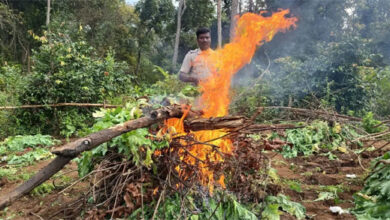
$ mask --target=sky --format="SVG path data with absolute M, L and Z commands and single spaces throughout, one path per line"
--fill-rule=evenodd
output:
M 139 2 L 137 1 L 139 0 L 125 0 L 127 4 L 135 5 L 135 3 Z

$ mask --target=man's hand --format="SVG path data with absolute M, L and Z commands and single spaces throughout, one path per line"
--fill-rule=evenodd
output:
M 199 79 L 198 78 L 191 75 L 187 73 L 185 73 L 181 71 L 179 74 L 179 79 L 184 82 L 190 82 L 195 85 L 198 85 L 199 81 Z

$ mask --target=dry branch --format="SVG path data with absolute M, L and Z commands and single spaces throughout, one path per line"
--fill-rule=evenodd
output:
M 321 118 L 327 120 L 329 120 L 333 118 L 335 119 L 347 121 L 362 121 L 362 119 L 357 117 L 355 117 L 339 114 L 335 112 L 330 112 L 319 110 L 306 109 L 289 107 L 279 106 L 270 106 L 266 107 L 261 107 L 259 108 L 268 109 L 279 109 L 291 111 L 298 115 L 309 116 L 313 116 Z
M 63 107 L 67 106 L 76 107 L 95 107 L 112 108 L 116 108 L 121 106 L 119 105 L 99 104 L 87 103 L 56 103 L 58 104 L 54 104 L 36 105 L 30 105 L 12 106 L 0 106 L 0 110 L 7 110 L 18 109 L 35 108 L 54 107 Z
M 272 130 L 289 129 L 300 128 L 292 124 L 255 124 L 250 120 L 242 116 L 224 116 L 226 117 L 206 118 L 197 118 L 184 121 L 184 125 L 186 130 L 196 131 L 201 130 L 214 130 L 218 129 L 231 130 L 238 130 L 236 129 L 254 132 L 259 131 Z
M 196 131 L 201 130 L 206 130 L 227 129 L 234 129 L 242 126 L 250 122 L 243 116 L 224 116 L 226 117 L 205 118 L 200 118 L 189 120 L 185 120 L 184 123 L 185 129 L 188 130 Z
M 247 131 L 256 132 L 270 130 L 281 130 L 290 129 L 301 128 L 305 126 L 298 126 L 291 124 L 273 124 L 275 125 L 269 124 L 255 124 L 251 125 L 244 129 Z

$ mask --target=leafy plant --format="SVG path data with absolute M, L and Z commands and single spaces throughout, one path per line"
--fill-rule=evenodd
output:
M 6 65 L 0 67 L 0 106 L 8 106 L 19 105 L 19 95 L 23 93 L 25 88 L 28 76 L 21 77 L 23 74 L 20 65 L 10 65 L 6 64 Z M 18 126 L 18 120 L 15 116 L 12 111 L 7 110 L 5 111 L 0 111 L 0 139 L 12 135 L 19 133 L 23 133 L 24 129 Z
M 380 126 L 381 121 L 376 120 L 373 118 L 373 114 L 372 112 L 368 112 L 363 118 L 362 123 L 363 128 L 369 133 L 375 133 L 380 132 L 386 130 L 386 126 Z
M 4 177 L 8 179 L 10 178 L 8 177 L 10 177 L 17 173 L 17 169 L 15 168 L 0 168 L 0 179 Z
M 331 192 L 320 192 L 317 199 L 313 200 L 316 201 L 332 200 L 336 198 L 336 197 L 335 193 Z
M 156 217 L 160 219 L 178 219 L 183 218 L 183 212 L 191 220 L 209 219 L 214 220 L 234 219 L 253 220 L 258 219 L 254 213 L 244 205 L 238 202 L 235 197 L 229 194 L 219 193 L 220 195 L 209 198 L 195 197 L 191 194 L 185 196 L 183 200 L 177 193 L 167 198 L 159 207 Z M 153 206 L 149 206 L 144 207 L 144 214 L 146 218 L 151 218 L 154 211 Z M 139 218 L 141 210 L 141 208 L 132 212 L 131 218 Z
M 335 200 L 334 201 L 336 204 L 340 202 L 339 195 L 337 195 L 345 190 L 342 188 L 346 188 L 342 185 L 329 185 L 327 186 L 321 186 L 319 190 L 320 190 L 318 197 L 313 201 Z
M 50 152 L 46 147 L 52 146 L 59 143 L 60 141 L 55 139 L 48 135 L 36 134 L 38 135 L 15 136 L 7 137 L 4 141 L 0 143 L 0 155 L 5 155 L 0 160 L 6 162 L 7 165 L 18 166 L 25 166 L 33 164 L 35 161 L 39 160 L 46 159 L 52 156 Z
M 44 147 L 49 147 L 60 143 L 60 141 L 55 139 L 52 136 L 48 135 L 44 135 L 38 134 L 36 135 L 30 135 L 20 136 L 22 135 L 8 137 L 2 142 L 0 142 L 0 147 L 5 147 L 7 151 L 18 152 L 22 151 L 26 148 L 31 147 L 29 148 Z M 1 152 L 0 150 L 0 154 L 1 156 Z
M 192 85 L 188 83 L 181 82 L 178 78 L 178 74 L 171 74 L 162 68 L 158 66 L 155 66 L 155 70 L 154 71 L 161 74 L 164 78 L 161 80 L 157 82 L 150 87 L 146 88 L 145 93 L 150 95 L 157 96 L 164 98 L 167 96 L 170 96 L 183 99 L 191 99 L 191 97 L 194 97 L 200 94 L 197 87 Z
M 281 212 L 278 210 L 280 209 L 294 216 L 298 219 L 304 219 L 305 217 L 306 210 L 304 206 L 299 203 L 291 201 L 288 197 L 282 194 L 277 195 L 279 196 L 267 196 L 265 200 L 265 207 L 262 213 L 262 219 L 275 220 L 281 219 L 280 218 Z
M 302 192 L 302 188 L 300 183 L 296 181 L 292 180 L 287 180 L 286 183 L 290 189 L 300 193 Z
M 114 60 L 114 51 L 107 51 L 104 57 L 98 57 L 94 48 L 88 45 L 85 39 L 85 32 L 81 27 L 75 32 L 70 29 L 66 29 L 65 23 L 62 24 L 55 24 L 58 26 L 56 31 L 44 32 L 43 36 L 38 36 L 31 32 L 32 37 L 40 42 L 41 46 L 36 50 L 34 50 L 31 58 L 33 62 L 31 77 L 28 82 L 27 88 L 21 96 L 20 102 L 24 104 L 53 104 L 67 102 L 94 103 L 100 103 L 106 100 L 129 91 L 132 87 L 131 80 L 132 76 L 128 74 L 127 64 L 123 62 L 118 62 Z M 22 125 L 30 128 L 34 128 L 43 132 L 60 133 L 68 137 L 74 133 L 77 129 L 82 129 L 91 119 L 90 111 L 82 108 L 64 107 L 60 109 L 47 107 L 33 110 L 35 111 L 27 110 L 19 111 Z
M 343 127 L 336 123 L 334 127 L 330 127 L 326 122 L 320 121 L 313 121 L 310 125 L 303 128 L 298 129 L 294 129 L 286 131 L 286 141 L 293 144 L 293 146 L 288 145 L 284 146 L 281 153 L 284 157 L 289 158 L 296 157 L 299 155 L 303 155 L 307 156 L 313 154 L 314 152 L 318 152 L 322 149 L 333 150 L 340 149 L 344 149 L 346 145 L 346 138 L 352 138 L 358 136 L 358 134 L 352 130 L 347 127 Z M 326 155 L 333 159 L 336 159 L 330 154 Z
M 8 165 L 26 166 L 31 164 L 36 161 L 49 158 L 49 157 L 53 156 L 49 150 L 42 148 L 37 148 L 32 151 L 30 151 L 20 156 L 16 155 L 15 154 L 8 157 L 7 160 Z
M 364 188 L 359 192 L 354 195 L 355 208 L 353 209 L 352 213 L 355 214 L 358 219 L 390 219 L 390 168 L 389 164 L 383 163 L 379 161 L 383 161 L 390 162 L 390 152 L 387 152 L 382 156 L 376 159 L 372 163 L 372 170 L 365 182 Z
M 132 159 L 134 163 L 138 165 L 142 163 L 147 166 L 149 166 L 153 163 L 152 159 L 152 155 L 155 150 L 168 146 L 168 142 L 166 140 L 156 141 L 152 140 L 147 128 L 142 128 L 125 133 L 120 136 L 116 137 L 112 140 L 97 147 L 90 151 L 84 152 L 81 157 L 77 159 L 78 165 L 79 175 L 84 176 L 92 170 L 95 162 L 105 155 L 109 150 L 118 152 L 128 159 Z M 87 134 L 99 131 L 101 130 L 123 122 L 141 117 L 143 113 L 142 114 L 141 106 L 148 105 L 144 99 L 139 99 L 137 102 L 129 103 L 123 108 L 120 107 L 115 109 L 105 109 L 95 112 L 96 122 L 91 128 L 85 130 L 84 132 L 80 132 L 80 134 Z
M 30 193 L 31 195 L 36 196 L 43 196 L 50 193 L 51 192 L 55 189 L 55 185 L 54 187 L 53 183 L 44 183 L 40 185 L 33 189 Z

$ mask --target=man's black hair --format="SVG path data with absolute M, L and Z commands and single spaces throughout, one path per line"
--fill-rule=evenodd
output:
M 196 35 L 198 39 L 199 37 L 199 35 L 207 33 L 210 33 L 210 29 L 203 27 L 201 28 L 200 28 L 196 31 Z

